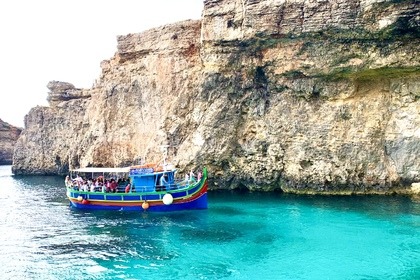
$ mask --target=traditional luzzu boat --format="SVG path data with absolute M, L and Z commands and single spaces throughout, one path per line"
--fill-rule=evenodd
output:
M 173 211 L 199 209 L 207 209 L 207 169 L 203 167 L 203 170 L 198 173 L 196 178 L 192 173 L 186 178 L 176 180 L 175 175 L 177 170 L 173 165 L 164 163 L 162 164 L 146 164 L 122 168 L 93 168 L 91 167 L 72 170 L 71 174 L 79 174 L 75 179 L 66 178 L 66 182 L 67 196 L 70 201 L 71 207 L 82 209 L 118 210 L 123 211 L 127 210 L 142 211 Z M 80 175 L 80 174 L 85 175 L 85 180 Z M 93 180 L 97 182 L 92 187 Z M 96 180 L 94 175 L 99 175 Z

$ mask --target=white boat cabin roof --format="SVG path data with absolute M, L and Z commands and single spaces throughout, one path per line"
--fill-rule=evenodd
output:
M 115 168 L 97 167 L 86 167 L 84 168 L 80 168 L 72 170 L 70 171 L 73 172 L 94 173 L 127 173 L 130 171 L 130 167 Z

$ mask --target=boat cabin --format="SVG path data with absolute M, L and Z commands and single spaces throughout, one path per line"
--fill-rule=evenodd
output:
M 178 185 L 175 184 L 175 175 L 176 169 L 173 168 L 169 169 L 163 169 L 165 168 L 158 169 L 150 167 L 131 167 L 130 169 L 129 176 L 131 179 L 132 186 L 138 191 L 143 192 L 149 192 L 169 190 L 174 188 Z

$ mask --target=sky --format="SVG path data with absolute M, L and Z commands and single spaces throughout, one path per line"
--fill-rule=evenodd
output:
M 24 116 L 36 105 L 47 106 L 48 82 L 53 80 L 69 82 L 78 88 L 91 88 L 94 82 L 100 75 L 100 62 L 113 56 L 117 50 L 116 36 L 132 33 L 138 33 L 148 29 L 179 21 L 190 19 L 200 19 L 203 7 L 203 0 L 58 0 L 15 0 L 0 2 L 0 55 L 0 119 L 15 126 L 24 127 Z

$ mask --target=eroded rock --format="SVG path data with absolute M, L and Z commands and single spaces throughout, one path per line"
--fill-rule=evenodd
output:
M 113 58 L 101 62 L 102 74 L 92 89 L 78 90 L 68 84 L 59 84 L 51 89 L 50 107 L 36 107 L 27 116 L 24 133 L 18 142 L 14 158 L 14 173 L 65 173 L 68 168 L 83 166 L 121 166 L 138 163 L 142 159 L 159 160 L 159 144 L 170 144 L 169 156 L 181 171 L 202 166 L 208 166 L 210 177 L 210 188 L 246 188 L 254 190 L 280 190 L 301 193 L 409 193 L 412 182 L 420 181 L 420 141 L 419 66 L 418 5 L 413 1 L 279 1 L 206 0 L 201 21 L 186 21 L 157 28 L 138 34 L 118 36 L 118 51 Z

